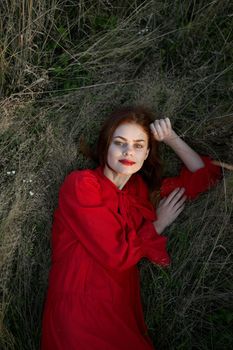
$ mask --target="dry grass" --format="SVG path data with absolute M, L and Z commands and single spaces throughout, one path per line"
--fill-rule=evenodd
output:
M 58 189 L 66 174 L 73 169 L 94 166 L 79 154 L 78 139 L 83 134 L 90 143 L 95 142 L 100 124 L 110 111 L 121 104 L 144 103 L 160 114 L 170 117 L 177 131 L 199 152 L 208 154 L 217 159 L 233 163 L 232 104 L 232 89 L 230 76 L 232 71 L 232 28 L 230 24 L 232 7 L 230 1 L 206 3 L 202 0 L 198 3 L 146 1 L 118 1 L 118 6 L 108 1 L 95 2 L 81 1 L 75 8 L 72 1 L 35 1 L 10 2 L 5 3 L 2 9 L 1 28 L 8 27 L 8 31 L 2 31 L 1 78 L 1 166 L 2 174 L 0 182 L 1 232 L 1 341 L 3 349 L 37 349 L 40 335 L 40 322 L 50 260 L 49 238 L 53 211 L 56 205 Z M 232 289 L 232 219 L 233 183 L 232 174 L 226 172 L 223 183 L 188 206 L 180 218 L 167 232 L 170 238 L 169 248 L 173 262 L 168 270 L 159 269 L 146 261 L 141 262 L 142 288 L 146 319 L 153 339 L 158 349 L 217 349 L 230 349 L 233 341 L 230 332 Z M 175 174 L 179 165 L 175 156 L 163 146 L 163 157 L 166 164 L 166 175 Z

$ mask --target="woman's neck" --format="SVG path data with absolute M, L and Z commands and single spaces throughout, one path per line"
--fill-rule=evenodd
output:
M 112 170 L 106 165 L 105 166 L 103 172 L 106 177 L 112 182 L 121 190 L 125 185 L 127 183 L 131 176 L 131 173 L 130 175 L 126 175 L 118 173 L 117 173 Z

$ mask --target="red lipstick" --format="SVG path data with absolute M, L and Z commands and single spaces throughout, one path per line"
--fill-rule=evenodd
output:
M 131 166 L 135 164 L 135 162 L 124 159 L 120 160 L 119 161 L 123 164 L 129 166 Z

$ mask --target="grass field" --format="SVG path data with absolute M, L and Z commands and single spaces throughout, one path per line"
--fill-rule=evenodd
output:
M 65 176 L 73 169 L 94 166 L 79 153 L 79 139 L 83 135 L 90 144 L 94 144 L 101 124 L 110 111 L 119 105 L 145 104 L 159 114 L 170 118 L 176 131 L 201 154 L 207 154 L 218 160 L 233 164 L 233 5 L 231 0 L 208 1 L 164 0 L 132 1 L 40 0 L 2 1 L 0 12 L 0 42 L 1 176 L 0 184 L 1 296 L 0 322 L 1 328 L 1 349 L 36 350 L 39 346 L 42 307 L 50 263 L 50 234 L 53 211 L 57 203 L 58 189 Z M 169 238 L 169 252 L 172 257 L 172 265 L 167 269 L 160 269 L 146 260 L 140 262 L 144 313 L 151 337 L 158 350 L 229 350 L 233 348 L 232 324 L 233 320 L 232 293 L 233 289 L 232 256 L 233 241 L 232 237 L 233 173 L 225 169 L 223 181 L 216 187 L 188 205 L 180 217 L 165 233 Z M 171 151 L 165 147 L 160 147 L 165 165 L 165 176 L 177 174 L 180 163 Z

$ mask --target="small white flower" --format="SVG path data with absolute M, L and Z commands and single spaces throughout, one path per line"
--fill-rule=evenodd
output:
M 23 179 L 23 183 L 27 182 L 25 181 L 27 180 Z
M 13 169 L 11 173 L 14 174 L 17 172 L 14 170 Z
M 32 179 L 30 179 L 29 182 L 32 183 Z
M 11 175 L 11 172 L 9 171 L 7 171 L 7 175 Z
M 34 194 L 34 192 L 33 191 L 29 191 L 29 193 L 32 197 Z
M 138 32 L 138 35 L 143 35 L 145 33 L 149 32 L 150 29 L 147 27 L 146 27 L 142 29 Z

